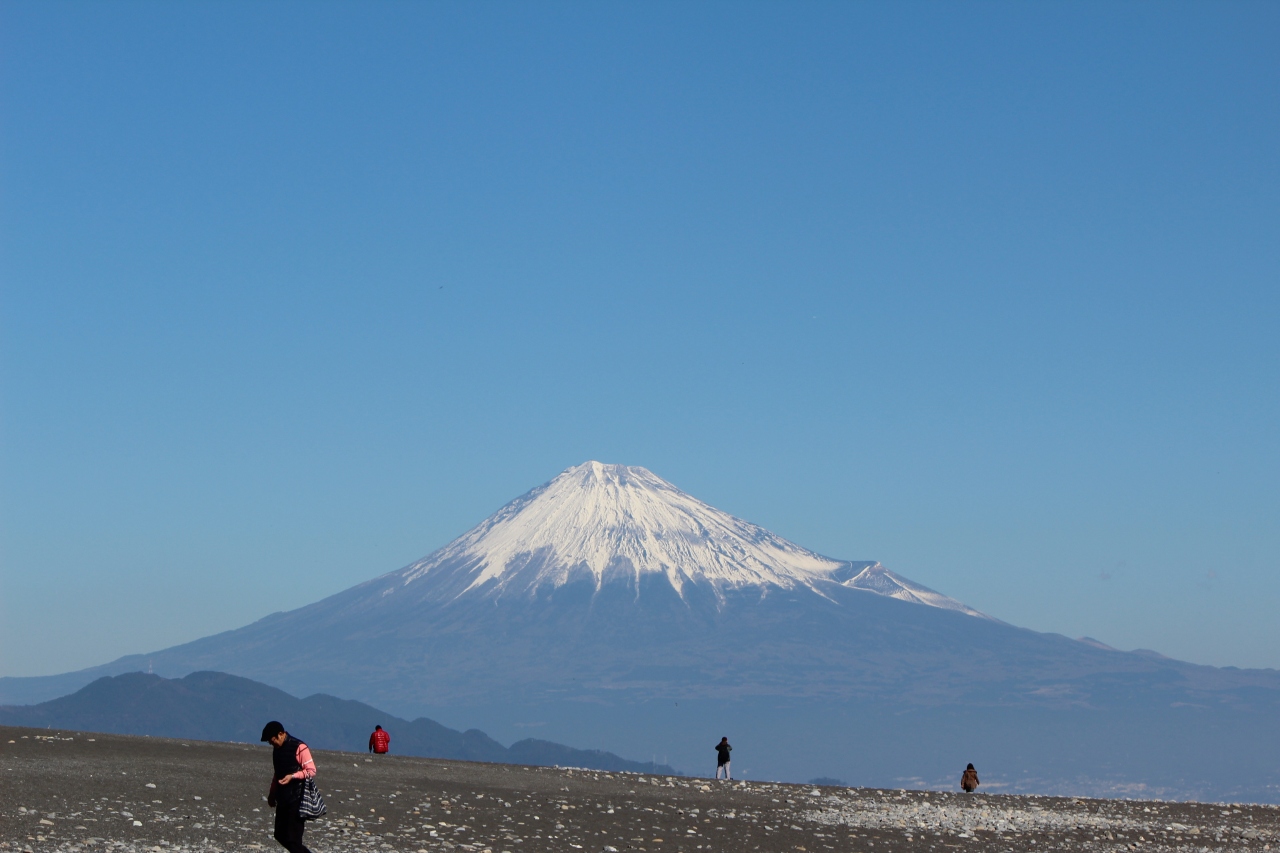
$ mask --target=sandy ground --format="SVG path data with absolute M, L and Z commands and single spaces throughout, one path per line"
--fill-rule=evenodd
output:
M 308 825 L 306 842 L 313 851 L 463 851 L 485 853 L 559 851 L 868 851 L 944 850 L 968 847 L 984 850 L 1128 850 L 1267 851 L 1280 840 L 1280 810 L 1275 807 L 953 794 L 834 788 L 539 768 L 317 751 L 318 783 L 329 804 L 329 815 Z M 264 799 L 271 772 L 269 747 L 0 727 L 0 851 L 194 851 L 279 850 L 271 838 L 272 814 Z

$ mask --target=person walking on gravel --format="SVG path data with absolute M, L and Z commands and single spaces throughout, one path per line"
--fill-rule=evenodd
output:
M 302 799 L 303 780 L 315 778 L 316 766 L 307 745 L 289 734 L 278 721 L 271 721 L 263 728 L 261 740 L 273 746 L 273 775 L 267 799 L 268 805 L 276 809 L 274 837 L 289 853 L 312 853 L 302 841 L 305 823 L 299 812 Z
M 722 772 L 724 780 L 731 780 L 730 769 L 730 753 L 732 749 L 726 737 L 722 737 L 720 743 L 716 745 L 717 757 L 716 779 L 719 780 L 722 776 Z
M 979 784 L 978 775 L 972 763 L 969 763 L 965 771 L 963 772 L 960 784 L 961 788 L 967 793 L 972 793 Z
M 378 724 L 373 733 L 371 733 L 369 740 L 369 751 L 376 754 L 386 754 L 389 750 L 390 735 Z

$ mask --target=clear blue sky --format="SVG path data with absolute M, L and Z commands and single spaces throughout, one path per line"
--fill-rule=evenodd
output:
M 2 3 L 0 26 L 0 675 L 51 674 L 185 641 L 312 601 L 429 553 L 520 493 L 587 459 L 644 465 L 702 499 L 833 557 L 875 560 L 1012 623 L 1215 664 L 1280 667 L 1280 5 L 1273 3 L 631 3 Z

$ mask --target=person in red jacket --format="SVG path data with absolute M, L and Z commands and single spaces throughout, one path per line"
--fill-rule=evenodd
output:
M 386 754 L 389 749 L 390 735 L 378 724 L 369 739 L 369 751 L 378 754 Z

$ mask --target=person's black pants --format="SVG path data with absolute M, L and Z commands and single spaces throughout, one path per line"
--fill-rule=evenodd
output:
M 305 827 L 305 823 L 298 813 L 298 804 L 279 804 L 276 810 L 274 837 L 289 853 L 311 853 L 302 840 Z

